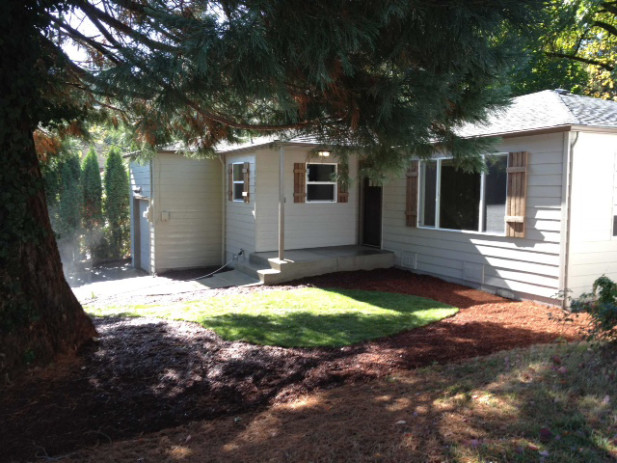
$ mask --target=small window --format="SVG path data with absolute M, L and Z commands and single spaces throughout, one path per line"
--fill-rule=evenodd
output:
M 306 195 L 307 202 L 336 202 L 336 164 L 309 164 L 307 166 L 307 172 Z
M 616 237 L 617 237 L 617 215 L 614 215 L 613 218 L 613 236 Z
M 244 201 L 243 195 L 244 187 L 244 175 L 243 171 L 244 163 L 234 163 L 232 166 L 233 199 L 233 201 Z

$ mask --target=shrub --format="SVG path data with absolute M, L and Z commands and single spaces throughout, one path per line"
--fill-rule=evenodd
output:
M 94 149 L 90 149 L 82 164 L 82 219 L 85 232 L 85 243 L 90 252 L 91 257 L 94 263 L 98 262 L 103 256 L 100 244 L 103 237 L 102 227 L 104 222 L 102 212 L 102 186 L 98 160 Z
M 604 275 L 594 282 L 591 293 L 585 293 L 572 301 L 571 307 L 574 312 L 586 312 L 590 314 L 592 318 L 592 330 L 591 335 L 594 337 L 605 338 L 613 341 L 617 341 L 617 284 Z
M 104 176 L 105 198 L 105 214 L 108 224 L 106 235 L 109 247 L 108 252 L 110 258 L 119 258 L 123 257 L 127 249 L 130 235 L 129 208 L 129 185 L 127 173 L 120 154 L 113 148 L 109 153 L 106 163 Z

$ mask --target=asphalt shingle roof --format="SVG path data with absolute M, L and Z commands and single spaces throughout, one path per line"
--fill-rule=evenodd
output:
M 490 115 L 486 123 L 464 124 L 457 132 L 462 136 L 484 136 L 505 134 L 570 125 L 576 125 L 605 128 L 617 128 L 617 102 L 572 94 L 558 90 L 547 90 L 514 98 L 509 106 L 497 111 Z

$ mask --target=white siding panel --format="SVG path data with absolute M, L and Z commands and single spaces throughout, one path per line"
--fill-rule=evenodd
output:
M 501 152 L 530 151 L 526 224 L 527 232 L 524 240 L 486 234 L 405 227 L 405 180 L 401 177 L 390 180 L 384 188 L 384 230 L 383 247 L 396 253 L 398 264 L 404 264 L 417 271 L 506 294 L 518 293 L 546 298 L 554 298 L 559 288 L 561 227 L 563 135 L 558 133 L 538 136 L 507 139 L 496 149 Z
M 138 201 L 133 199 L 135 194 L 148 198 L 151 196 L 151 162 L 139 163 L 133 161 L 129 163 L 129 177 L 131 194 L 130 209 L 131 230 L 130 228 L 132 265 L 137 268 L 143 268 L 141 253 L 135 246 L 141 247 L 146 237 L 140 235 L 147 233 L 145 228 L 147 225 L 148 233 L 147 237 L 148 241 L 148 250 L 153 241 L 151 237 L 152 230 L 148 221 L 142 217 L 141 207 L 145 210 L 147 205 L 141 204 L 147 202 L 140 200 Z M 136 236 L 135 230 L 139 230 L 139 236 Z M 150 271 L 150 265 L 143 270 Z M 138 261 L 135 257 L 140 257 Z M 137 190 L 139 193 L 133 193 Z
M 257 199 L 257 189 L 256 185 L 262 173 L 260 167 L 256 165 L 256 157 L 254 153 L 247 154 L 228 154 L 225 158 L 226 163 L 224 176 L 226 211 L 226 261 L 231 261 L 233 256 L 239 253 L 241 249 L 245 251 L 244 255 L 239 259 L 247 259 L 249 254 L 255 251 L 256 221 Z M 249 170 L 250 174 L 249 187 L 249 203 L 229 201 L 227 195 L 228 188 L 227 184 L 228 180 L 227 167 L 233 163 L 243 163 L 250 162 Z
M 139 194 L 145 197 L 151 197 L 151 164 L 149 161 L 143 164 L 135 162 L 131 162 L 129 167 L 130 169 L 130 177 L 131 191 L 141 188 L 141 192 Z
M 571 207 L 571 227 L 569 249 L 568 279 L 567 286 L 572 291 L 571 295 L 575 297 L 584 292 L 589 292 L 595 279 L 605 274 L 613 280 L 617 280 L 617 239 L 612 236 L 613 216 L 616 212 L 614 205 L 617 197 L 615 179 L 617 171 L 617 135 L 586 132 L 580 132 L 574 145 L 573 152 Z
M 347 203 L 294 203 L 293 194 L 294 190 L 293 177 L 294 162 L 320 162 L 311 156 L 311 148 L 285 147 L 285 185 L 284 192 L 286 200 L 285 207 L 285 249 L 296 249 L 355 244 L 358 240 L 358 205 L 357 162 L 355 158 L 350 158 L 350 177 L 352 181 L 349 190 L 349 198 Z M 259 176 L 257 180 L 256 231 L 256 251 L 272 251 L 278 248 L 279 151 L 270 149 L 262 149 L 257 154 Z M 330 163 L 337 162 L 334 156 L 323 162 Z
M 172 269 L 220 265 L 221 261 L 221 230 L 222 224 L 221 187 L 221 166 L 218 160 L 198 159 L 189 159 L 177 154 L 159 153 L 154 162 L 153 179 L 156 186 L 154 198 L 153 218 L 155 230 L 155 265 L 157 273 Z

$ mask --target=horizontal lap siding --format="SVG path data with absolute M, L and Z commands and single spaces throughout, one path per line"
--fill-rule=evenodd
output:
M 155 235 L 156 269 L 160 272 L 169 269 L 221 265 L 221 235 L 222 217 L 221 196 L 222 192 L 221 177 L 221 166 L 218 160 L 202 160 L 190 159 L 174 154 L 159 154 L 156 159 L 153 179 L 156 185 L 154 218 L 155 222 Z
M 351 181 L 347 203 L 294 203 L 293 197 L 294 189 L 294 180 L 293 175 L 294 163 L 305 162 L 321 162 L 309 156 L 312 148 L 285 147 L 285 249 L 292 249 L 357 244 L 358 212 L 357 161 L 351 156 L 349 173 Z M 257 181 L 257 203 L 256 207 L 257 225 L 257 233 L 256 237 L 257 251 L 272 251 L 278 249 L 278 212 L 279 154 L 278 150 L 264 149 L 257 154 L 260 175 Z M 337 163 L 337 156 L 331 156 L 322 162 L 326 163 Z
M 617 135 L 580 132 L 574 145 L 573 154 L 571 208 L 571 225 L 567 287 L 575 298 L 583 292 L 589 292 L 595 279 L 604 274 L 617 281 L 617 239 L 612 236 L 613 216 L 617 211 L 617 195 L 615 180 L 617 176 Z
M 133 161 L 129 163 L 130 185 L 131 193 L 132 197 L 137 194 L 149 199 L 151 195 L 151 161 L 141 164 Z M 135 210 L 140 206 L 131 199 L 130 205 L 131 229 L 130 227 L 132 265 L 138 267 L 142 264 L 136 261 L 137 253 L 135 248 L 136 242 L 135 232 L 137 228 L 137 222 L 141 223 L 140 228 L 147 223 L 145 219 L 140 221 L 139 210 Z M 148 233 L 151 247 L 154 242 L 152 226 L 148 232 L 140 229 L 141 234 Z
M 262 173 L 256 163 L 256 158 L 254 153 L 248 154 L 227 154 L 226 161 L 225 173 L 230 164 L 248 162 L 250 175 L 249 184 L 249 202 L 245 203 L 242 201 L 228 201 L 226 193 L 226 260 L 230 262 L 233 258 L 241 249 L 245 251 L 245 256 L 239 259 L 247 259 L 249 254 L 255 251 L 256 221 L 255 217 L 257 204 L 256 193 L 256 183 Z M 225 191 L 228 191 L 230 185 L 225 185 Z M 227 181 L 227 175 L 225 177 Z
M 554 298 L 559 289 L 561 224 L 561 180 L 563 164 L 563 134 L 525 137 L 506 140 L 497 149 L 501 152 L 530 151 L 526 214 L 527 230 L 525 238 L 510 238 L 472 233 L 405 227 L 405 182 L 402 176 L 386 184 L 384 188 L 384 229 L 383 249 L 395 251 L 398 265 L 417 271 L 474 286 L 479 286 L 508 295 L 514 293 L 535 295 L 544 298 Z
M 151 164 L 152 163 L 148 162 L 142 165 L 135 162 L 130 162 L 130 176 L 131 190 L 134 191 L 137 189 L 141 188 L 141 192 L 137 193 L 145 197 L 151 197 L 151 181 L 150 174 Z

